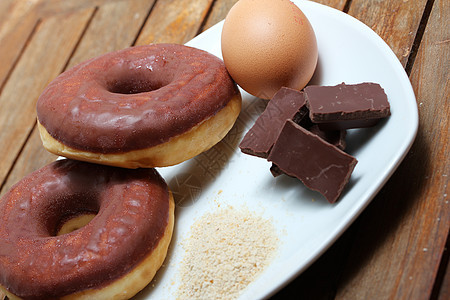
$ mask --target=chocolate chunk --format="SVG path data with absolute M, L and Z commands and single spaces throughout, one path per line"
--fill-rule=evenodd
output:
M 324 140 L 342 150 L 345 150 L 346 144 L 345 138 L 346 136 L 346 130 L 324 130 L 317 125 L 318 124 L 315 124 L 308 128 L 307 128 L 310 132 L 315 134 Z
M 273 163 L 272 162 L 272 166 L 270 168 L 270 172 L 272 173 L 273 177 L 277 177 L 281 175 L 285 174 L 278 166 Z
M 315 123 L 319 123 L 320 129 L 330 130 L 334 130 L 374 126 L 380 119 L 390 115 L 390 106 L 383 88 L 379 84 L 373 83 L 365 83 L 350 85 L 344 83 L 334 86 L 309 86 L 304 89 L 305 97 L 308 104 L 310 120 Z
M 272 162 L 275 166 L 274 172 L 279 172 L 278 169 L 288 175 L 300 179 L 308 188 L 320 192 L 331 203 L 336 202 L 345 186 L 349 180 L 357 161 L 353 156 L 349 155 L 292 121 L 293 120 L 287 120 L 282 130 L 267 159 Z
M 293 119 L 300 121 L 307 113 L 306 101 L 303 94 L 304 93 L 294 89 L 283 87 L 278 91 L 268 103 L 267 107 L 244 137 L 239 146 L 242 152 L 260 157 L 267 158 L 270 151 L 277 138 L 287 119 Z
M 321 130 L 317 124 L 314 124 L 309 121 L 308 125 L 304 122 L 300 122 L 299 126 L 300 125 L 312 133 L 317 135 L 320 138 L 337 147 L 342 150 L 345 150 L 346 144 L 345 138 L 346 136 L 346 130 L 337 130 L 327 131 Z M 271 165 L 270 171 L 273 177 L 277 177 L 285 173 L 278 167 L 274 164 Z M 305 116 L 304 120 L 309 118 Z
M 304 128 L 317 135 L 321 138 L 337 147 L 342 150 L 345 150 L 346 144 L 345 138 L 346 136 L 346 130 L 342 129 L 343 130 L 324 130 L 320 128 L 318 124 L 313 123 L 307 114 L 300 122 L 295 122 Z

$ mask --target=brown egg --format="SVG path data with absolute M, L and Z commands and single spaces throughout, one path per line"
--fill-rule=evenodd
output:
M 308 83 L 312 76 L 316 67 L 318 55 L 317 43 L 313 28 L 308 20 L 301 10 L 289 0 L 240 0 L 231 8 L 224 22 L 221 39 L 224 63 L 233 79 L 245 90 L 255 96 L 265 99 L 269 99 L 283 86 L 300 90 Z

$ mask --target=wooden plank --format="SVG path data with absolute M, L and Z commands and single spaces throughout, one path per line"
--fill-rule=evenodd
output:
M 11 6 L 13 5 L 14 1 L 15 0 L 5 0 L 0 2 L 0 30 L 1 32 L 1 28 L 5 22 L 4 21 L 9 13 L 8 12 Z
M 367 299 L 429 299 L 445 246 L 449 230 L 450 220 L 448 197 L 449 192 L 448 177 L 450 172 L 449 153 L 449 123 L 448 118 L 450 114 L 449 95 L 450 43 L 448 29 L 450 25 L 450 3 L 445 0 L 435 0 L 433 7 L 419 50 L 412 69 L 411 80 L 418 101 L 420 120 L 419 132 L 415 143 L 401 166 L 362 217 L 358 234 L 343 277 L 344 287 L 338 291 L 338 299 L 352 299 L 356 298 Z
M 115 3 L 129 0 L 66 0 L 33 0 L 35 1 L 39 1 L 39 4 L 37 8 L 37 12 L 39 16 L 45 18 L 53 16 L 57 14 L 68 14 L 73 13 L 77 11 L 92 8 L 110 3 Z
M 52 154 L 48 152 L 42 147 L 42 143 L 38 132 L 36 128 L 34 128 L 32 133 L 28 139 L 23 151 L 21 152 L 19 157 L 15 163 L 13 168 L 11 172 L 6 179 L 5 183 L 0 191 L 0 196 L 2 195 L 11 188 L 13 184 L 14 184 L 20 180 L 26 175 L 57 159 L 57 156 Z
M 348 13 L 361 21 L 370 27 L 379 35 L 380 35 L 396 54 L 403 66 L 406 66 L 407 60 L 411 50 L 415 36 L 419 27 L 420 22 L 427 0 L 394 0 L 390 1 L 380 0 L 352 0 Z
M 132 44 L 147 16 L 147 14 L 155 1 L 139 0 L 131 0 L 101 5 L 95 14 L 69 62 L 67 68 L 95 56 L 108 52 L 128 47 Z M 16 182 L 29 173 L 56 159 L 56 157 L 45 150 L 42 145 L 37 128 L 34 128 L 32 133 L 14 167 L 7 179 L 1 192 L 5 192 Z M 127 24 L 127 26 L 117 26 L 117 24 Z M 114 27 L 116 30 L 109 30 Z
M 202 32 L 206 30 L 217 23 L 225 18 L 228 12 L 231 8 L 239 0 L 216 0 L 208 17 L 201 29 Z M 343 11 L 346 1 L 347 0 L 315 0 L 314 1 Z
M 49 0 L 39 0 L 27 1 L 21 0 L 17 1 L 11 0 L 2 0 L 0 3 L 0 87 L 3 85 L 6 78 L 13 67 L 39 19 L 44 18 L 58 14 L 62 14 L 88 8 L 92 8 L 98 5 L 106 3 L 112 3 L 122 2 L 125 0 L 116 0 L 112 1 L 102 0 L 87 0 L 71 1 Z M 119 28 L 127 27 L 126 25 Z M 153 1 L 148 2 L 153 4 Z
M 313 1 L 324 5 L 329 6 L 342 11 L 344 8 L 347 1 L 348 0 L 311 0 Z
M 35 103 L 43 89 L 62 69 L 71 53 L 92 13 L 92 8 L 70 15 L 63 15 L 43 21 L 37 29 L 36 33 L 26 48 L 23 54 L 4 87 L 0 96 L 0 141 L 4 141 L 0 145 L 0 184 L 4 181 L 5 177 L 21 149 L 35 123 Z
M 213 1 L 214 0 L 174 0 L 172 1 L 159 1 L 157 2 L 136 43 L 138 45 L 154 43 L 179 43 L 184 44 L 194 37 L 198 32 L 201 26 L 203 20 L 206 16 Z
M 131 0 L 125 1 L 113 2 L 100 6 L 84 36 L 69 63 L 69 67 L 88 59 L 105 53 L 121 49 L 131 46 L 135 39 L 141 27 L 145 21 L 148 13 L 156 0 Z M 126 26 L 119 25 L 126 24 Z
M 31 11 L 35 11 L 36 1 L 23 1 L 5 0 L 0 1 L 0 41 L 10 32 L 16 29 L 16 27 L 25 16 L 29 17 L 28 15 Z
M 31 34 L 38 20 L 35 7 L 36 1 L 4 1 L 2 0 L 0 6 L 0 91 L 8 75 L 11 71 L 18 58 Z
M 4 31 L 4 27 L 8 26 L 9 14 L 10 16 L 12 9 L 13 11 L 13 6 L 17 5 L 17 1 L 13 0 L 2 0 L 4 1 L 0 1 L 0 36 L 2 31 Z
M 207 19 L 201 29 L 202 32 L 206 30 L 217 23 L 225 18 L 228 12 L 234 4 L 238 2 L 238 0 L 216 0 Z
M 444 270 L 445 274 L 443 274 L 442 286 L 440 288 L 437 293 L 436 298 L 436 299 L 441 300 L 446 300 L 450 299 L 450 265 L 447 263 L 445 267 L 447 268 Z M 446 251 L 449 251 L 450 249 L 446 249 Z

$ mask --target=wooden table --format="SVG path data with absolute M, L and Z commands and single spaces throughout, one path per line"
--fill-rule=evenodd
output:
M 448 266 L 448 237 L 450 221 L 448 176 L 450 172 L 448 138 L 449 134 L 450 0 L 321 0 L 316 1 L 343 11 L 368 25 L 384 39 L 393 50 L 408 74 L 416 95 L 420 118 L 418 135 L 405 160 L 377 196 L 362 214 L 328 251 L 295 280 L 272 298 L 277 299 L 450 299 L 450 270 Z M 4 194 L 12 185 L 26 174 L 43 166 L 57 158 L 43 150 L 36 128 L 35 102 L 46 85 L 61 72 L 81 61 L 100 54 L 134 45 L 162 42 L 184 43 L 224 18 L 229 9 L 237 0 L 133 0 L 127 1 L 87 0 L 0 0 L 0 194 Z

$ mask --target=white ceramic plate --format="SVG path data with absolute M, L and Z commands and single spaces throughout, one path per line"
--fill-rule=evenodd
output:
M 337 10 L 312 2 L 299 0 L 294 2 L 300 7 L 312 24 L 318 40 L 319 62 L 317 70 L 312 80 L 313 84 L 332 85 L 342 83 L 378 82 L 385 90 L 390 101 L 392 116 L 373 128 L 350 130 L 347 137 L 348 152 L 357 158 L 358 162 L 348 185 L 339 201 L 331 205 L 319 194 L 308 190 L 298 180 L 281 176 L 274 179 L 269 171 L 270 164 L 266 160 L 242 154 L 237 145 L 265 106 L 263 101 L 243 92 L 243 109 L 235 126 L 225 139 L 209 151 L 179 165 L 159 170 L 175 194 L 177 204 L 174 237 L 165 265 L 158 273 L 153 284 L 139 294 L 137 298 L 148 298 L 165 299 L 174 298 L 179 280 L 179 264 L 183 255 L 183 249 L 180 243 L 188 234 L 192 223 L 206 212 L 217 209 L 218 204 L 246 208 L 272 221 L 281 243 L 273 263 L 243 292 L 242 299 L 255 299 L 269 296 L 302 272 L 330 246 L 356 218 L 381 188 L 400 163 L 414 140 L 418 125 L 418 113 L 414 94 L 407 75 L 395 55 L 382 39 L 366 26 L 352 17 Z M 188 45 L 203 49 L 221 57 L 220 37 L 223 21 L 192 40 Z

